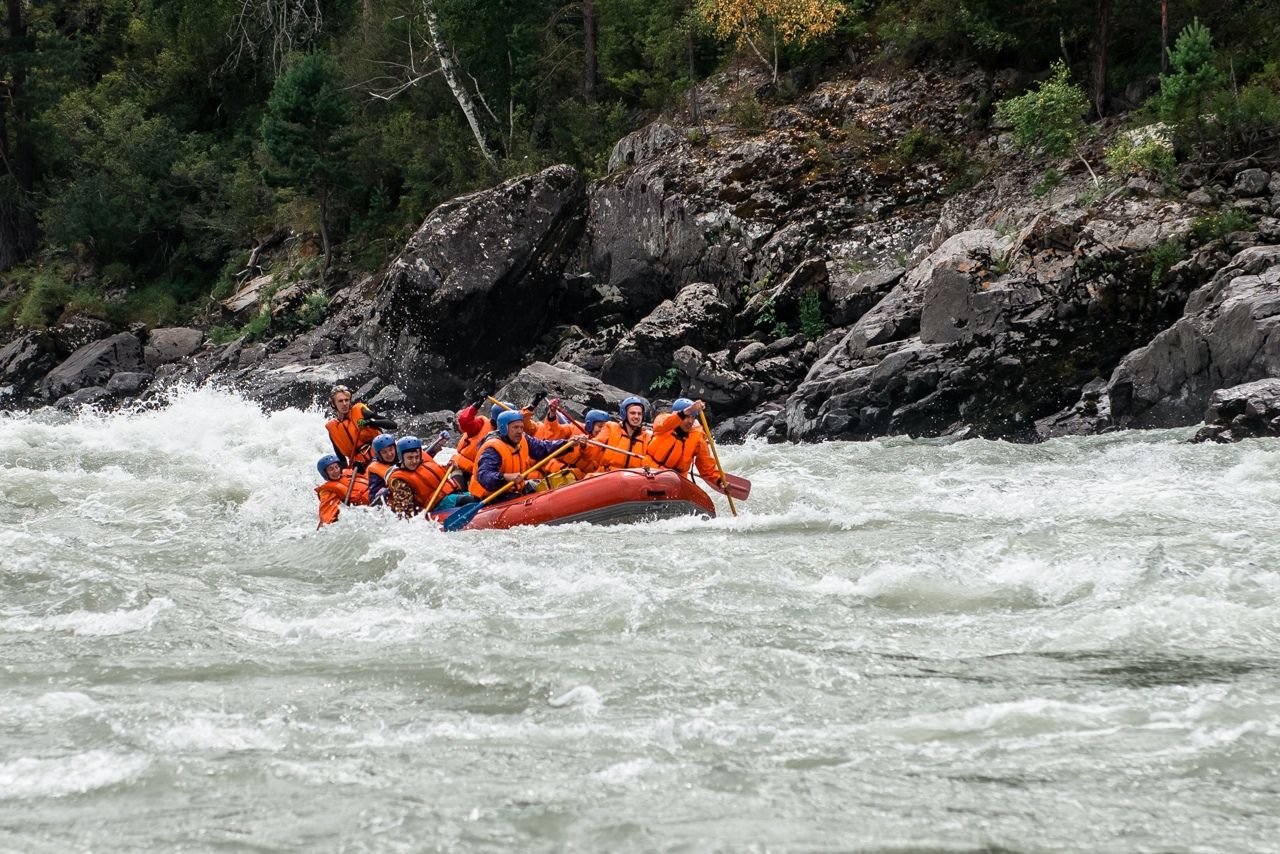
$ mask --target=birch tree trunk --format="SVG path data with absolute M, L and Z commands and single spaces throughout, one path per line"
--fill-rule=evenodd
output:
M 462 82 L 450 49 L 441 32 L 433 0 L 422 0 L 422 6 L 427 23 L 430 39 L 446 82 L 464 114 L 472 131 L 482 155 L 491 167 L 497 172 L 498 166 L 497 161 L 483 135 L 479 122 L 475 104 Z

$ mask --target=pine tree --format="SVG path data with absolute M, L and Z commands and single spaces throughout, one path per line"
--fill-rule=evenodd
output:
M 1176 125 L 1181 132 L 1193 130 L 1198 146 L 1203 147 L 1205 133 L 1202 115 L 1209 98 L 1222 84 L 1222 76 L 1216 66 L 1216 54 L 1209 29 L 1195 19 L 1183 29 L 1168 56 L 1173 73 L 1160 76 L 1159 110 L 1162 120 Z
M 315 197 L 318 207 L 326 273 L 331 260 L 330 217 L 333 202 L 348 175 L 353 144 L 352 111 L 349 97 L 339 82 L 337 65 L 324 53 L 310 53 L 295 60 L 276 81 L 261 124 L 261 135 L 265 148 L 277 167 L 276 174 L 283 183 Z

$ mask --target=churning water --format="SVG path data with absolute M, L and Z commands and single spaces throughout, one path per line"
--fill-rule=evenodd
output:
M 686 519 L 615 528 L 577 526 L 447 534 L 362 508 L 317 533 L 314 461 L 324 450 L 321 414 L 292 410 L 268 415 L 228 392 L 181 392 L 166 407 L 122 414 L 0 416 L 0 849 L 13 851 L 284 850 L 387 851 L 961 851 L 1260 851 L 1280 848 L 1280 445 L 1187 446 L 1188 431 L 1134 433 L 1032 446 L 892 440 L 855 444 L 724 447 L 725 466 L 755 482 L 739 518 Z

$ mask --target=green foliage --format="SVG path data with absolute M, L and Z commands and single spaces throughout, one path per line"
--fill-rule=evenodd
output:
M 754 91 L 743 88 L 735 92 L 725 112 L 726 117 L 731 124 L 743 129 L 760 129 L 764 127 L 765 121 L 764 109 Z
M 799 331 L 812 340 L 817 340 L 825 334 L 829 327 L 823 314 L 820 295 L 815 291 L 809 291 L 802 295 L 799 301 Z
M 1073 150 L 1084 128 L 1084 118 L 1089 108 L 1088 100 L 1083 90 L 1072 82 L 1070 72 L 1063 62 L 1055 62 L 1052 77 L 1025 94 L 999 102 L 996 117 L 1012 126 L 1015 138 L 1020 146 L 1027 150 L 1040 150 L 1051 156 L 1063 156 Z
M 224 344 L 229 343 L 239 337 L 240 333 L 235 327 L 228 325 L 221 324 L 210 327 L 207 332 L 207 336 L 210 341 L 215 344 Z
M 61 269 L 43 268 L 36 271 L 30 278 L 25 288 L 25 292 L 18 304 L 14 318 L 14 324 L 22 327 L 42 329 L 46 327 L 58 319 L 71 295 L 72 289 Z
M 249 342 L 255 342 L 264 338 L 271 329 L 273 318 L 269 306 L 269 299 L 261 310 L 240 329 L 239 334 Z
M 1216 67 L 1216 55 L 1209 30 L 1201 24 L 1197 18 L 1183 29 L 1169 53 L 1170 74 L 1161 74 L 1161 89 L 1158 98 L 1158 108 L 1161 119 L 1183 130 L 1192 128 L 1199 139 L 1203 137 L 1203 114 L 1208 98 L 1222 85 L 1222 76 Z
M 1276 151 L 1276 132 L 1280 124 L 1280 65 L 1271 62 L 1264 70 L 1239 91 L 1221 91 L 1212 100 L 1212 111 L 1221 130 L 1225 150 L 1232 155 L 1242 155 L 1267 150 Z
M 1033 188 L 1033 195 L 1037 198 L 1042 198 L 1060 185 L 1063 179 L 1062 174 L 1052 167 L 1045 170 L 1041 179 Z
M 1145 133 L 1133 132 L 1120 134 L 1112 145 L 1105 149 L 1104 161 L 1111 170 L 1123 175 L 1136 175 L 1145 174 L 1167 181 L 1172 180 L 1177 161 L 1173 148 L 1161 135 L 1153 131 Z
M 352 107 L 349 93 L 342 87 L 336 63 L 325 54 L 311 53 L 296 59 L 277 80 L 267 103 L 261 126 L 262 143 L 275 168 L 276 178 L 285 185 L 318 198 L 321 231 L 327 235 L 330 198 L 350 177 L 351 151 L 356 139 L 352 130 Z
M 294 328 L 303 329 L 314 327 L 323 321 L 327 313 L 329 302 L 328 298 L 324 293 L 313 292 L 306 295 L 302 303 L 293 314 L 291 322 Z
M 1194 221 L 1191 228 L 1191 237 L 1199 246 L 1221 238 L 1238 231 L 1244 231 L 1252 228 L 1254 224 L 1252 219 L 1247 213 L 1236 208 L 1225 208 L 1216 213 L 1205 215 Z
M 669 390 L 673 388 L 677 385 L 679 372 L 677 367 L 673 365 L 664 372 L 651 383 L 649 389 L 650 392 L 660 392 Z
M 1147 261 L 1151 269 L 1150 281 L 1153 288 L 1158 288 L 1163 282 L 1169 270 L 1185 256 L 1185 247 L 1178 241 L 1166 241 L 1150 249 L 1147 254 Z

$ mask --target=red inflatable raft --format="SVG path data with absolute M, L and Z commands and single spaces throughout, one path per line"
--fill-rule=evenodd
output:
M 502 529 L 523 525 L 547 525 L 583 522 L 598 524 L 623 524 L 688 515 L 715 516 L 714 505 L 706 493 L 690 481 L 669 470 L 623 469 L 595 475 L 548 491 L 529 494 L 506 501 L 499 501 L 481 509 L 465 529 Z M 442 522 L 450 512 L 431 514 Z

